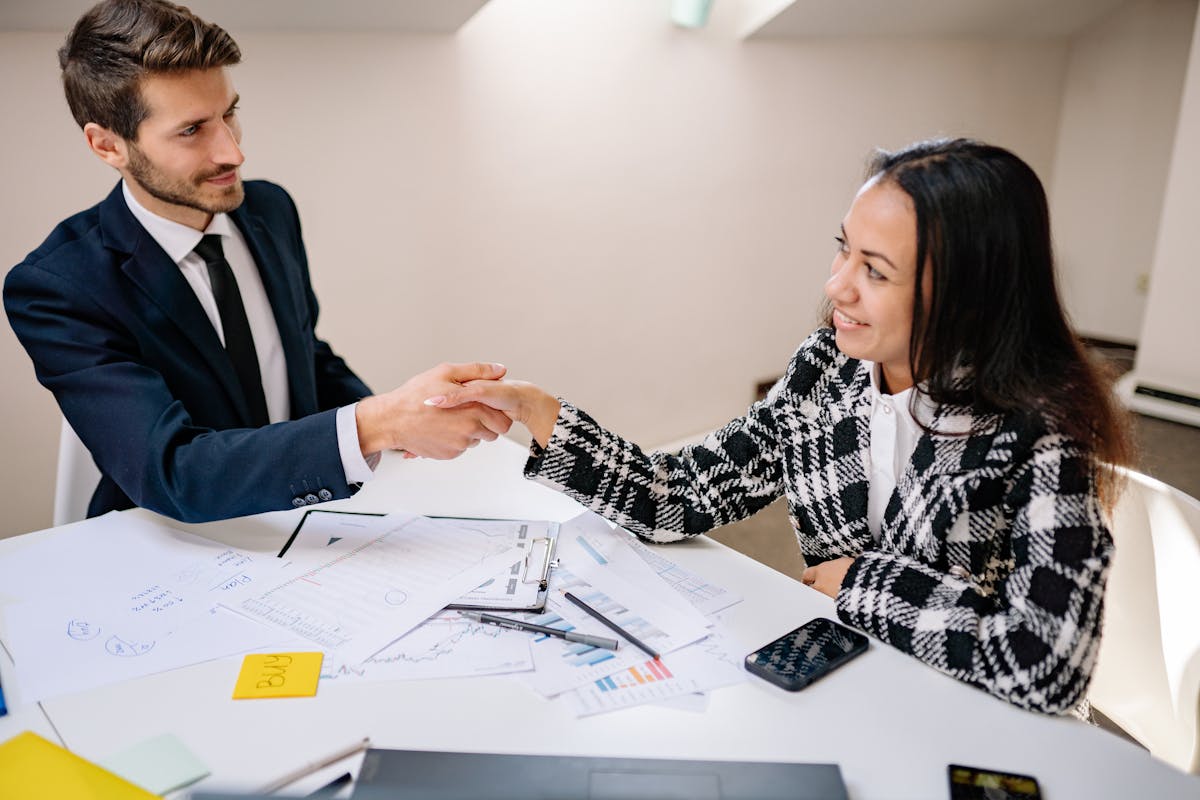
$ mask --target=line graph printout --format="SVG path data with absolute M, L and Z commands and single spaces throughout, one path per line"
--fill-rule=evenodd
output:
M 534 666 L 530 650 L 530 634 L 511 631 L 495 626 L 470 621 L 452 611 L 438 614 L 383 650 L 360 664 L 348 664 L 326 659 L 321 675 L 322 681 L 407 680 L 492 675 L 533 670 Z
M 431 518 L 396 515 L 397 525 L 334 556 L 332 560 L 307 568 L 288 580 L 239 602 L 237 610 L 255 619 L 286 630 L 312 642 L 344 663 L 358 664 L 377 653 L 466 592 L 507 568 L 520 557 L 520 551 L 510 546 L 509 538 Z
M 631 537 L 629 544 L 633 551 L 655 571 L 657 575 L 703 614 L 711 615 L 741 601 L 742 596 L 681 567 L 663 555 L 659 550 L 650 548 L 642 542 Z

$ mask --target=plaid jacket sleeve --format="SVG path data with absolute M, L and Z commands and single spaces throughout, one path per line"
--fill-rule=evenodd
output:
M 648 539 L 665 543 L 701 534 L 716 527 L 753 515 L 782 494 L 782 470 L 772 395 L 752 406 L 745 416 L 708 435 L 701 443 L 684 448 L 679 454 L 646 451 L 600 426 L 587 414 L 564 400 L 553 435 L 544 450 L 535 444 L 525 470 L 526 477 L 564 492 L 599 514 Z
M 968 580 L 937 569 L 910 556 L 884 551 L 866 551 L 853 562 L 836 600 L 840 618 L 952 676 L 986 690 L 1019 706 L 1051 714 L 1069 711 L 1084 695 L 1098 649 L 1104 585 L 1113 544 L 1095 493 L 1091 461 L 1060 435 L 1044 433 L 1033 442 L 1026 459 L 1014 468 L 1003 483 L 1001 506 L 1008 520 L 1012 554 L 1011 570 L 992 592 L 984 593 Z

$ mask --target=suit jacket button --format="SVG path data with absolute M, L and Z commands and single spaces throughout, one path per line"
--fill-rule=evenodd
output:
M 302 507 L 306 505 L 304 498 L 298 496 L 293 498 L 292 502 L 292 506 L 297 508 Z
M 331 491 L 323 488 L 318 492 L 318 496 L 321 501 L 328 501 L 332 499 L 333 495 Z
M 318 503 L 319 501 L 315 494 L 309 493 L 304 498 L 304 502 L 309 505 Z

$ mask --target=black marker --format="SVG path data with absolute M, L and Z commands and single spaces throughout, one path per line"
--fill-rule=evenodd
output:
M 660 655 L 647 645 L 577 597 L 569 592 L 564 592 L 565 598 L 569 601 L 612 630 L 619 634 L 655 660 L 660 660 Z

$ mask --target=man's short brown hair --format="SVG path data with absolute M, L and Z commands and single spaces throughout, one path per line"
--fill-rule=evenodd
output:
M 241 56 L 238 46 L 224 29 L 202 20 L 186 8 L 163 0 L 104 0 L 89 10 L 78 20 L 58 53 L 67 102 L 76 121 L 82 127 L 92 121 L 131 141 L 136 141 L 138 128 L 149 112 L 140 94 L 140 83 L 147 75 L 227 66 L 239 63 Z

